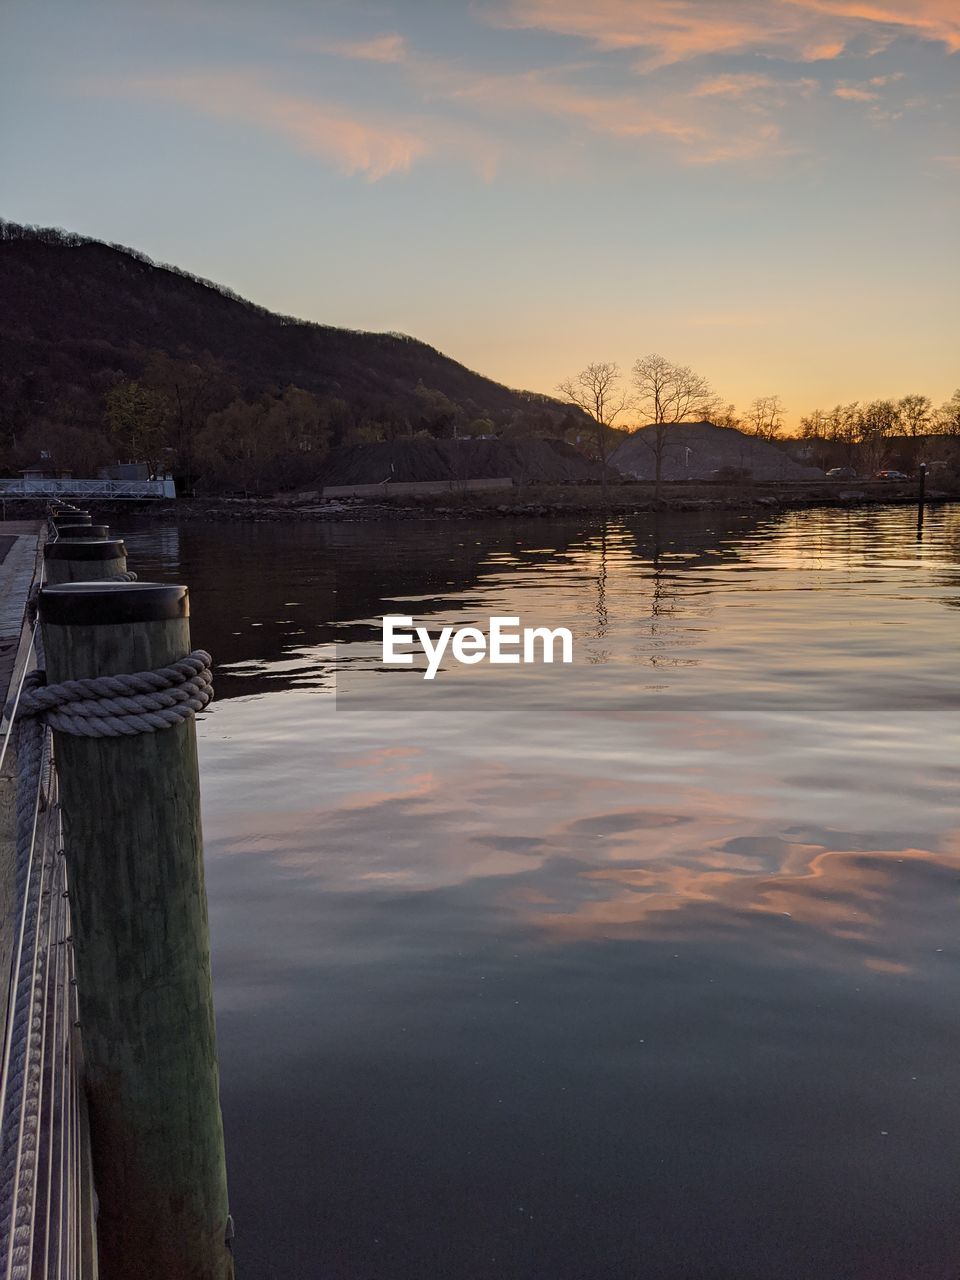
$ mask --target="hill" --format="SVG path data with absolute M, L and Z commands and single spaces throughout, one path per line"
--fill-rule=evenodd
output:
M 719 427 L 707 421 L 670 424 L 664 428 L 661 478 L 667 481 L 709 479 L 715 471 L 726 468 L 749 473 L 749 478 L 768 481 L 810 480 L 823 477 L 823 472 L 818 468 L 797 463 L 777 445 L 729 427 Z M 651 424 L 633 431 L 609 458 L 610 464 L 626 476 L 646 481 L 655 478 L 657 427 Z
M 434 395 L 430 410 L 436 419 L 438 406 L 467 420 L 486 418 L 499 427 L 519 418 L 548 429 L 568 415 L 568 408 L 550 397 L 509 389 L 466 368 L 425 343 L 400 334 L 361 332 L 306 322 L 267 311 L 210 282 L 155 262 L 133 250 L 58 231 L 25 227 L 0 221 L 0 419 L 8 432 L 23 432 L 39 415 L 88 427 L 102 424 L 105 392 L 121 378 L 139 378 L 156 351 L 181 360 L 211 360 L 237 393 L 245 399 L 292 384 L 340 407 L 334 426 L 334 443 L 350 426 L 371 420 L 391 423 L 398 429 L 422 425 L 425 393 Z

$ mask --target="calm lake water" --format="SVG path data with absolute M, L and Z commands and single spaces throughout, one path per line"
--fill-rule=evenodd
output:
M 699 514 L 630 520 L 334 525 L 140 526 L 127 536 L 132 568 L 191 586 L 194 640 L 216 655 L 218 699 L 201 721 L 201 767 L 224 1109 L 240 1278 L 265 1280 L 955 1280 L 960 1273 L 960 508 L 929 511 L 921 542 L 910 509 L 749 516 Z M 462 626 L 502 614 L 575 632 L 575 666 L 447 669 L 430 685 L 415 672 L 379 669 L 379 616 L 387 611 Z

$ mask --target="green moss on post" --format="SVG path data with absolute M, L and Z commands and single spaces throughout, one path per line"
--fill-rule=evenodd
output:
M 54 734 L 68 865 L 95 1182 L 100 1206 L 98 1226 L 101 1280 L 124 1280 L 141 1276 L 169 1280 L 232 1280 L 234 1260 L 224 1240 L 228 1210 L 203 867 L 195 722 L 192 718 L 171 729 L 129 737 L 96 739 Z M 39 599 L 49 682 L 154 669 L 181 659 L 191 650 L 185 586 L 89 582 L 44 589 Z

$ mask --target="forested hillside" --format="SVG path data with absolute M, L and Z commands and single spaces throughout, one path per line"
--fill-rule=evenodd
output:
M 215 487 L 262 488 L 303 479 L 333 445 L 426 435 L 436 438 L 495 431 L 522 434 L 557 434 L 573 422 L 567 407 L 549 397 L 514 391 L 469 370 L 428 345 L 403 335 L 351 331 L 275 315 L 216 285 L 154 262 L 136 251 L 57 231 L 0 222 L 0 464 L 10 470 L 43 449 L 61 464 L 83 470 L 115 460 L 146 460 Z

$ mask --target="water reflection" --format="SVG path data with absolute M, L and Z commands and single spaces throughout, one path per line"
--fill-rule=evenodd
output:
M 816 512 L 761 519 L 712 515 L 590 523 L 373 526 L 186 526 L 160 554 L 150 528 L 127 537 L 137 570 L 191 583 L 195 638 L 218 655 L 218 699 L 201 724 L 208 868 L 232 1188 L 244 1270 L 261 1277 L 475 1278 L 948 1280 L 960 1268 L 958 934 L 959 845 L 956 605 L 960 597 L 960 514 L 932 507 L 918 544 L 914 511 Z M 431 686 L 379 669 L 377 617 L 402 603 L 437 626 L 504 613 L 575 630 L 579 660 L 573 669 L 448 670 Z M 332 697 L 335 659 L 357 695 L 351 710 Z

